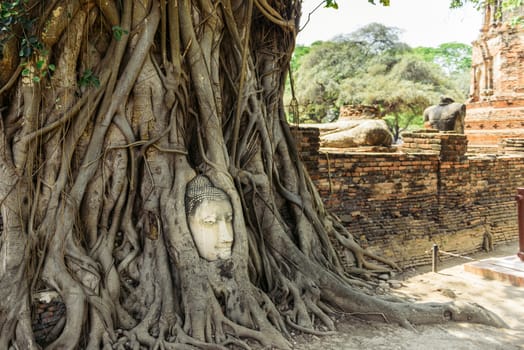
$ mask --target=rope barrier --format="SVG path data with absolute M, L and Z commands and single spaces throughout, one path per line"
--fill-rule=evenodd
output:
M 439 251 L 440 253 L 445 255 L 449 255 L 455 257 L 456 257 L 468 260 L 476 260 L 473 258 L 469 257 L 458 254 L 453 253 L 440 250 Z
M 452 257 L 461 258 L 466 260 L 475 261 L 476 259 L 466 256 L 441 250 L 439 248 L 437 244 L 434 244 L 431 251 L 432 254 L 432 272 L 438 272 L 438 266 L 439 254 L 447 255 Z M 429 253 L 430 251 L 426 251 L 426 253 Z

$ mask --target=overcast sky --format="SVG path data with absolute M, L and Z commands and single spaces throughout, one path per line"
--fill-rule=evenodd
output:
M 382 23 L 387 26 L 400 28 L 404 31 L 400 39 L 412 47 L 421 46 L 436 47 L 445 42 L 458 42 L 469 44 L 478 37 L 483 15 L 470 5 L 460 9 L 449 9 L 450 0 L 391 0 L 391 6 L 373 5 L 369 4 L 367 0 L 338 0 L 339 9 L 335 10 L 322 7 L 312 14 L 309 22 L 297 36 L 297 44 L 308 45 L 317 40 L 329 40 L 338 34 L 345 34 L 350 33 L 367 24 L 374 22 Z M 303 0 L 302 28 L 309 14 L 322 0 Z

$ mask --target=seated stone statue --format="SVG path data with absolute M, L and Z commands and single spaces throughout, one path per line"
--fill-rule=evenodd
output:
M 234 238 L 232 223 L 233 217 L 233 212 L 230 200 L 226 193 L 220 189 L 213 186 L 209 179 L 203 175 L 198 175 L 187 184 L 185 196 L 185 204 L 188 223 L 194 242 L 200 256 L 209 261 L 214 261 L 220 259 L 227 259 L 231 257 Z
M 434 105 L 429 107 L 424 110 L 423 114 L 425 125 L 426 127 L 436 129 L 440 131 L 454 131 L 457 133 L 464 134 L 464 121 L 466 113 L 466 105 L 461 103 L 454 102 L 453 98 L 442 96 L 438 105 Z

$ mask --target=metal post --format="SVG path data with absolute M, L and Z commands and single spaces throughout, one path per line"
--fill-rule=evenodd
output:
M 519 250 L 517 254 L 521 261 L 524 261 L 524 188 L 517 188 L 517 194 L 514 199 L 517 201 L 518 207 L 518 218 L 519 238 Z
M 437 244 L 433 244 L 432 251 L 432 272 L 437 272 L 438 270 L 438 255 L 439 249 Z

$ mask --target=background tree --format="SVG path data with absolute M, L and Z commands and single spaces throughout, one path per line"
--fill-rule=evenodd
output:
M 312 122 L 331 121 L 337 117 L 339 108 L 345 104 L 377 103 L 392 130 L 396 134 L 406 127 L 422 125 L 421 113 L 424 108 L 438 101 L 439 94 L 452 95 L 458 101 L 465 100 L 468 92 L 471 57 L 466 57 L 468 52 L 471 56 L 471 46 L 450 43 L 441 45 L 438 49 L 421 47 L 414 49 L 399 41 L 399 30 L 376 23 L 371 23 L 351 33 L 334 37 L 331 41 L 314 43 L 307 49 L 300 47 L 300 64 L 295 64 L 294 77 L 294 95 L 297 100 L 302 122 Z M 285 100 L 290 102 L 292 95 L 288 94 Z
M 399 36 L 401 33 L 401 29 L 394 27 L 388 27 L 379 23 L 370 23 L 349 34 L 341 34 L 334 37 L 332 41 L 339 42 L 352 42 L 360 45 L 363 49 L 367 58 L 377 55 L 381 55 L 387 52 L 388 54 L 402 53 L 410 48 L 407 44 L 400 42 Z
M 365 47 L 359 43 L 351 41 L 341 41 L 339 42 L 320 42 L 312 45 L 308 54 L 302 56 L 299 68 L 295 73 L 295 91 L 303 114 L 306 118 L 315 122 L 320 122 L 330 109 L 337 109 L 335 103 L 338 97 L 339 91 L 339 84 L 345 77 L 356 75 L 358 71 L 363 68 L 368 57 Z
M 295 72 L 295 88 L 296 96 L 299 102 L 301 112 L 304 117 L 304 121 L 320 122 L 330 111 L 338 118 L 338 110 L 340 106 L 337 101 L 341 92 L 340 87 L 345 79 L 363 75 L 371 62 L 375 62 L 377 56 L 381 57 L 384 62 L 388 60 L 395 61 L 398 53 L 404 50 L 408 47 L 398 41 L 398 29 L 386 27 L 380 24 L 372 23 L 350 34 L 337 36 L 331 41 L 314 43 L 307 54 L 302 56 L 298 68 Z
M 390 69 L 379 61 L 374 65 L 370 66 L 367 73 L 356 78 L 347 79 L 341 84 L 338 105 L 356 104 L 373 105 L 378 106 L 382 115 L 393 133 L 395 140 L 399 139 L 400 133 L 410 127 L 419 127 L 423 125 L 422 116 L 423 110 L 430 105 L 438 102 L 440 96 L 444 94 L 459 100 L 464 98 L 463 93 L 453 86 L 452 82 L 443 75 L 441 70 L 436 66 L 411 55 L 405 55 Z
M 405 325 L 462 320 L 503 325 L 494 315 L 475 305 L 417 304 L 375 296 L 368 280 L 373 272 L 383 272 L 396 266 L 363 250 L 353 236 L 325 209 L 300 160 L 285 117 L 282 98 L 300 12 L 300 1 L 182 0 L 64 1 L 1 1 L 3 15 L 0 103 L 0 207 L 3 224 L 0 242 L 0 349 L 39 349 L 31 327 L 32 297 L 39 290 L 55 291 L 67 308 L 63 327 L 41 345 L 49 349 L 170 349 L 248 347 L 253 340 L 267 347 L 288 348 L 288 328 L 316 333 L 335 328 L 329 316 L 335 308 L 365 317 L 380 314 L 382 320 Z M 230 198 L 234 241 L 231 258 L 208 261 L 198 254 L 187 221 L 185 200 L 186 186 L 197 174 L 204 174 Z M 353 253 L 345 270 L 333 246 L 334 240 Z
M 436 48 L 428 47 L 418 47 L 413 49 L 413 54 L 422 58 L 426 61 L 435 63 L 441 67 L 444 73 L 449 79 L 454 81 L 456 86 L 467 95 L 469 91 L 471 68 L 471 61 L 472 49 L 470 45 L 451 42 L 453 43 L 443 43 Z M 466 97 L 460 99 L 462 100 Z
M 413 49 L 413 53 L 427 61 L 437 63 L 448 75 L 459 74 L 465 71 L 469 71 L 471 67 L 471 61 L 472 49 L 470 45 L 452 42 L 450 43 L 446 43 L 440 44 L 437 48 L 429 47 L 417 47 Z

